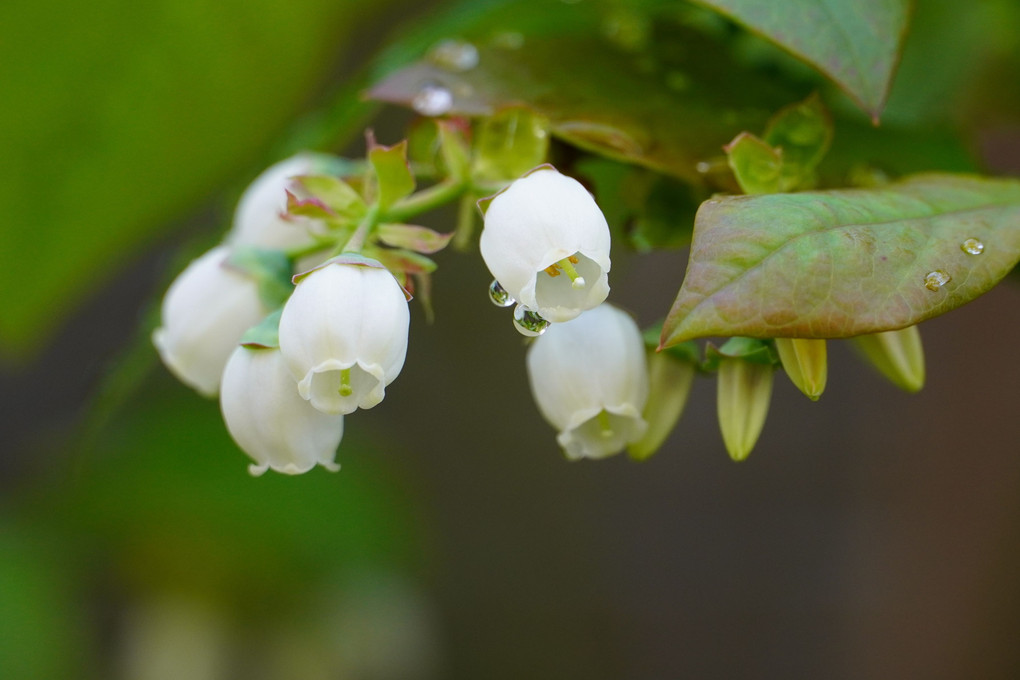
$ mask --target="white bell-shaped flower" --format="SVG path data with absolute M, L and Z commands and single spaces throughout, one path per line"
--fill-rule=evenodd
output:
M 320 220 L 303 217 L 287 216 L 287 189 L 297 190 L 292 184 L 293 177 L 324 172 L 328 167 L 331 157 L 321 154 L 303 152 L 275 164 L 261 173 L 244 191 L 235 210 L 232 228 L 227 237 L 227 242 L 233 245 L 246 245 L 269 249 L 285 250 L 303 247 L 315 241 L 312 233 L 321 232 L 324 228 Z
M 341 256 L 299 277 L 293 294 L 284 307 L 279 328 L 280 348 L 302 397 L 309 400 L 314 407 L 326 413 L 347 414 L 359 408 L 372 408 L 384 398 L 385 388 L 397 377 L 404 363 L 407 348 L 409 312 L 404 290 L 389 271 L 376 261 L 358 257 Z
M 518 302 L 552 322 L 567 321 L 602 303 L 609 293 L 608 274 L 610 267 L 610 234 L 606 220 L 594 199 L 580 183 L 550 167 L 542 167 L 517 180 L 490 202 L 486 210 L 480 242 L 481 254 L 489 270 L 502 287 Z
M 333 461 L 343 433 L 343 416 L 326 414 L 315 409 L 301 397 L 279 350 L 238 346 L 233 352 L 223 373 L 220 401 L 222 414 L 230 434 L 239 447 L 256 462 L 248 467 L 251 474 L 257 476 L 270 469 L 287 474 L 301 474 L 318 465 L 335 472 L 340 466 Z
M 541 413 L 559 432 L 557 439 L 569 459 L 602 458 L 622 451 L 626 445 L 640 439 L 648 426 L 641 416 L 648 397 L 649 388 L 644 344 L 638 327 L 628 314 L 608 304 L 603 304 L 566 323 L 554 324 L 531 345 L 527 357 L 527 369 L 532 390 Z
M 170 286 L 162 302 L 162 326 L 154 331 L 152 340 L 166 366 L 184 383 L 206 396 L 216 396 L 223 370 L 231 353 L 246 331 L 269 313 L 260 300 L 256 280 L 226 265 L 229 249 L 220 245 L 191 262 Z

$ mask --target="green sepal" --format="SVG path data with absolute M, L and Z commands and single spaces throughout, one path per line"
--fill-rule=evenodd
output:
M 358 253 L 348 252 L 344 252 L 325 261 L 317 265 L 310 270 L 293 275 L 292 280 L 295 285 L 314 271 L 333 264 L 370 267 L 371 268 L 386 269 L 387 267 L 377 260 Z
M 383 224 L 378 227 L 376 234 L 378 240 L 389 246 L 408 249 L 425 254 L 435 253 L 445 248 L 449 243 L 454 233 L 443 234 L 422 226 L 399 224 Z
M 711 371 L 718 370 L 721 359 L 734 358 L 758 365 L 775 366 L 780 363 L 771 341 L 744 337 L 733 337 L 726 341 L 720 348 L 711 343 L 706 344 L 704 370 Z
M 283 309 L 280 307 L 268 315 L 260 322 L 246 331 L 240 341 L 240 345 L 253 349 L 274 349 L 279 348 L 279 324 Z
M 806 99 L 783 108 L 770 120 L 762 137 L 763 142 L 781 153 L 781 164 L 780 191 L 809 188 L 814 182 L 815 170 L 830 147 L 833 135 L 833 124 L 830 114 L 816 92 Z
M 549 142 L 549 122 L 545 117 L 528 108 L 520 107 L 507 107 L 496 112 L 491 116 L 482 119 L 477 128 L 472 176 L 476 181 L 487 182 L 512 180 L 523 175 L 529 170 L 545 162 L 548 156 Z
M 435 262 L 429 258 L 413 251 L 404 249 L 380 249 L 373 251 L 385 268 L 394 271 L 404 272 L 409 274 L 430 273 L 436 270 L 437 266 Z
M 411 171 L 407 158 L 407 141 L 403 140 L 395 145 L 387 147 L 376 143 L 373 136 L 369 135 L 368 147 L 369 145 L 368 158 L 373 169 L 376 180 L 376 200 L 381 211 L 385 210 L 401 199 L 413 193 L 416 185 L 415 177 Z
M 697 349 L 695 345 L 693 362 L 689 357 L 678 357 L 682 352 L 669 351 L 655 352 L 651 344 L 648 350 L 649 397 L 642 415 L 648 426 L 644 435 L 638 441 L 628 445 L 627 452 L 632 459 L 640 461 L 647 459 L 659 450 L 674 428 L 685 408 L 695 376 L 698 371 Z M 657 343 L 658 335 L 656 330 L 653 342 Z M 644 336 L 648 345 L 649 333 Z
M 289 298 L 293 288 L 291 281 L 292 273 L 292 263 L 284 252 L 276 250 L 270 250 L 246 246 L 239 246 L 234 248 L 226 261 L 226 265 L 241 272 L 256 280 L 260 299 L 266 308 L 274 309 L 280 306 Z
M 741 132 L 734 140 L 724 147 L 728 162 L 742 191 L 747 194 L 762 194 L 775 193 L 782 190 L 782 172 L 783 160 L 781 152 L 749 132 Z
M 364 215 L 367 211 L 367 206 L 361 195 L 345 181 L 338 177 L 326 175 L 307 175 L 296 178 L 297 182 L 324 208 L 334 217 L 338 216 L 356 220 Z M 288 212 L 293 212 L 291 205 L 291 195 L 288 195 Z M 299 204 L 308 202 L 300 200 Z
M 333 210 L 323 201 L 317 197 L 305 198 L 300 198 L 294 194 L 290 190 L 286 190 L 287 202 L 287 213 L 290 215 L 325 220 L 334 219 L 338 217 L 337 213 Z

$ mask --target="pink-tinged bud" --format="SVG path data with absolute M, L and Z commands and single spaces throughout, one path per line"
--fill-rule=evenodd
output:
M 649 387 L 644 345 L 640 332 L 630 315 L 608 304 L 604 304 L 570 321 L 554 325 L 543 335 L 537 338 L 527 352 L 527 369 L 532 391 L 541 413 L 559 432 L 557 439 L 569 459 L 601 458 L 618 453 L 628 445 L 639 440 L 648 426 L 641 415 L 647 401 Z
M 230 250 L 222 245 L 209 251 L 189 264 L 170 286 L 162 302 L 162 325 L 154 331 L 152 339 L 164 363 L 181 381 L 206 396 L 215 396 L 218 391 L 222 373 L 230 355 L 244 333 L 267 315 L 268 311 L 260 300 L 256 280 L 226 265 Z
M 326 414 L 317 410 L 301 397 L 278 349 L 255 349 L 239 346 L 233 352 L 224 371 L 220 398 L 222 414 L 230 434 L 241 449 L 256 462 L 248 467 L 251 474 L 257 476 L 270 469 L 286 474 L 302 474 L 319 464 L 332 472 L 340 468 L 333 460 L 343 432 L 343 416 Z
M 371 408 L 384 399 L 385 389 L 399 374 L 406 356 L 409 324 L 409 311 L 404 291 L 390 272 L 376 261 L 364 259 L 362 264 L 331 261 L 301 277 L 291 297 L 284 307 L 279 326 L 279 345 L 301 396 L 324 413 L 347 414 L 359 408 Z
M 609 291 L 608 274 L 610 267 L 610 234 L 606 220 L 593 198 L 581 184 L 550 167 L 542 167 L 517 180 L 492 199 L 485 212 L 484 228 L 480 238 L 480 251 L 489 270 L 502 287 L 520 304 L 552 322 L 565 322 L 605 301 Z

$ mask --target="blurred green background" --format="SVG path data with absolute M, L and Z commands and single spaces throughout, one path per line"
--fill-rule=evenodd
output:
M 339 473 L 251 479 L 213 404 L 199 398 L 165 373 L 147 339 L 159 298 L 184 261 L 221 237 L 241 189 L 267 164 L 303 146 L 361 154 L 360 131 L 371 122 L 383 143 L 399 140 L 410 114 L 365 103 L 358 95 L 376 76 L 419 56 L 435 41 L 525 10 L 538 26 L 550 0 L 460 3 L 190 0 L 40 4 L 13 0 L 0 23 L 0 201 L 8 210 L 0 235 L 0 678 L 355 678 L 1003 678 L 1020 676 L 1020 446 L 1017 284 L 1009 281 L 959 311 L 924 324 L 929 380 L 916 397 L 897 393 L 835 343 L 828 393 L 811 404 L 780 376 L 764 436 L 746 464 L 729 462 L 715 427 L 713 384 L 699 380 L 685 416 L 667 446 L 652 461 L 565 462 L 527 394 L 522 341 L 484 294 L 489 278 L 477 254 L 442 253 L 435 281 L 435 325 L 414 307 L 407 365 L 382 406 L 348 419 Z M 1020 14 L 1014 2 L 988 0 L 961 13 L 952 2 L 921 0 L 882 130 L 837 125 L 834 154 L 879 148 L 899 132 L 901 162 L 1020 175 L 1020 107 L 1016 87 Z M 614 248 L 613 298 L 646 325 L 663 316 L 680 284 L 684 252 L 641 255 Z M 428 225 L 447 231 L 455 216 L 437 213 Z

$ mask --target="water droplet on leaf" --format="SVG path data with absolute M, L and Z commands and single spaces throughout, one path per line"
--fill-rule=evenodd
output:
M 450 111 L 453 105 L 453 96 L 449 89 L 430 82 L 422 87 L 412 100 L 412 106 L 417 113 L 426 116 L 437 116 L 442 115 Z
M 530 337 L 537 337 L 546 331 L 551 323 L 535 312 L 522 305 L 518 304 L 514 311 L 514 324 L 517 330 L 523 335 Z
M 961 249 L 966 253 L 972 255 L 978 255 L 982 253 L 985 247 L 981 241 L 975 238 L 969 238 L 961 244 Z
M 443 40 L 432 47 L 428 54 L 428 59 L 436 65 L 449 71 L 458 72 L 468 71 L 478 65 L 479 55 L 477 48 L 471 43 L 458 40 Z
M 499 307 L 507 307 L 517 302 L 501 285 L 497 280 L 493 280 L 488 289 L 489 297 L 493 304 Z
M 938 291 L 943 286 L 951 280 L 951 276 L 947 273 L 941 270 L 937 270 L 930 272 L 925 276 L 924 283 L 927 288 L 932 291 Z

